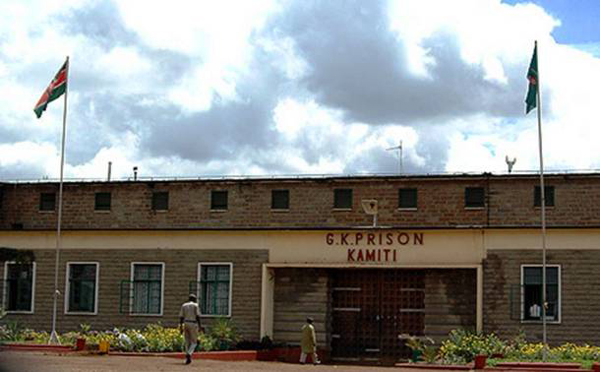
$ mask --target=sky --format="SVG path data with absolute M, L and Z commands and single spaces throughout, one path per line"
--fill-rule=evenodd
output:
M 112 178 L 131 178 L 133 167 L 138 167 L 138 177 L 269 176 L 294 175 L 507 172 L 506 157 L 516 160 L 513 172 L 539 171 L 537 112 L 525 113 L 526 75 L 536 39 L 538 46 L 544 161 L 546 171 L 584 171 L 600 169 L 600 121 L 597 114 L 600 99 L 600 0 L 453 0 L 357 0 L 151 1 L 65 0 L 61 2 L 6 0 L 0 2 L 0 162 L 0 180 L 32 180 L 59 177 L 63 110 L 63 98 L 50 103 L 40 120 L 35 117 L 33 107 L 66 58 L 70 57 L 65 164 L 65 179 L 106 179 L 110 161 Z M 402 154 L 394 149 L 402 142 Z

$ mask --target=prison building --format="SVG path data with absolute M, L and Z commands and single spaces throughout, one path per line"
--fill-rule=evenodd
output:
M 180 306 L 192 292 L 198 295 L 204 324 L 208 325 L 218 317 L 227 317 L 247 341 L 269 336 L 274 342 L 297 345 L 305 318 L 310 315 L 315 321 L 320 348 L 335 360 L 397 360 L 406 356 L 402 335 L 428 336 L 439 342 L 454 328 L 497 333 L 502 337 L 513 337 L 522 329 L 530 340 L 541 340 L 542 249 L 539 177 L 535 174 L 452 174 L 451 175 L 247 177 L 106 181 L 69 181 L 64 184 L 61 245 L 58 273 L 59 302 L 57 324 L 58 331 L 76 330 L 82 322 L 98 330 L 120 327 L 139 327 L 156 322 L 175 327 Z M 577 342 L 600 343 L 600 177 L 599 173 L 564 173 L 546 175 L 547 264 L 548 336 L 549 343 Z M 1 321 L 16 321 L 35 330 L 50 330 L 52 319 L 59 189 L 58 182 L 0 182 L 0 247 L 32 250 L 36 260 L 28 265 L 6 262 L 0 267 L 2 305 L 8 315 Z

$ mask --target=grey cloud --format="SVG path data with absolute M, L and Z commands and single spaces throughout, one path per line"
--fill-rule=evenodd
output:
M 407 123 L 422 119 L 444 119 L 487 111 L 499 115 L 516 115 L 520 106 L 521 94 L 516 89 L 514 76 L 509 76 L 509 87 L 487 82 L 483 79 L 484 73 L 480 67 L 465 64 L 460 57 L 456 40 L 452 34 L 438 34 L 425 41 L 424 47 L 429 48 L 437 64 L 428 71 L 434 79 L 428 80 L 413 76 L 407 69 L 405 45 L 389 30 L 387 19 L 387 2 L 346 1 L 341 7 L 339 2 L 305 1 L 294 3 L 283 15 L 272 20 L 272 29 L 295 40 L 299 53 L 311 67 L 303 82 L 308 89 L 319 97 L 320 102 L 328 106 L 344 110 L 348 119 L 374 124 Z
M 123 23 L 117 7 L 110 1 L 94 1 L 87 7 L 78 8 L 71 11 L 58 17 L 58 21 L 62 24 L 66 32 L 73 34 L 81 34 L 91 41 L 107 50 L 109 50 L 116 46 L 123 46 L 137 44 L 141 41 L 134 32 L 127 30 Z

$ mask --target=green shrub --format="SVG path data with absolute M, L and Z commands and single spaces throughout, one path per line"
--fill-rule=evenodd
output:
M 506 351 L 507 344 L 494 334 L 479 334 L 460 329 L 451 331 L 448 339 L 442 342 L 440 350 L 440 356 L 444 363 L 451 364 L 464 364 L 472 361 L 476 355 L 485 355 L 502 354 Z

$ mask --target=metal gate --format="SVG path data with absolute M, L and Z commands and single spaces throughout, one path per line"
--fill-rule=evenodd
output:
M 424 329 L 424 271 L 403 269 L 332 269 L 332 357 L 338 360 L 358 361 L 389 362 L 410 357 L 410 351 L 398 337 L 400 334 L 423 335 Z

